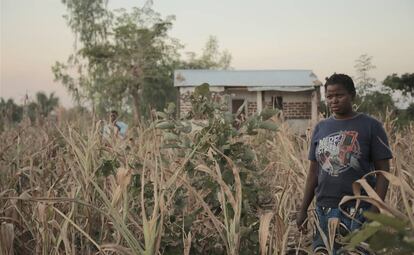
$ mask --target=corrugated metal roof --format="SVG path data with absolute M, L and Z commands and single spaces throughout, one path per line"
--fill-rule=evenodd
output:
M 272 91 L 291 92 L 298 92 L 309 91 L 314 90 L 314 86 L 281 86 L 263 87 L 258 87 L 254 86 L 256 87 L 248 87 L 247 90 L 250 91 Z
M 174 74 L 174 86 L 179 87 L 187 87 L 198 86 L 204 83 L 207 83 L 211 86 L 236 86 L 259 87 L 312 87 L 321 85 L 321 83 L 316 76 L 311 70 L 176 70 Z

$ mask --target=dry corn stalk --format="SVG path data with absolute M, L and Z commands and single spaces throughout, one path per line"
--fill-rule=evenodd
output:
M 338 217 L 337 219 L 336 217 L 334 218 L 330 218 L 328 221 L 328 239 L 329 251 L 332 252 L 333 252 L 335 241 L 336 231 L 340 221 Z
M 123 194 L 125 194 L 128 186 L 131 180 L 131 175 L 132 177 L 131 171 L 130 169 L 120 168 L 117 171 L 116 176 L 117 184 L 115 191 L 114 191 L 111 205 L 115 207 L 117 206 Z
M 2 223 L 0 227 L 0 251 L 2 255 L 13 255 L 14 253 L 13 244 L 15 236 L 14 231 L 14 225 L 9 223 Z
M 268 250 L 267 241 L 269 236 L 270 230 L 270 224 L 274 214 L 272 212 L 268 212 L 260 216 L 259 236 L 259 240 L 260 248 L 261 255 L 265 255 L 268 254 Z
M 191 231 L 186 235 L 184 232 L 183 238 L 184 250 L 183 254 L 186 255 L 190 255 L 190 253 L 192 238 Z

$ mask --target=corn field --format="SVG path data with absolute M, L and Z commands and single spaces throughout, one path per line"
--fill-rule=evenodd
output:
M 214 117 L 209 125 L 198 124 L 202 128 L 196 129 L 190 127 L 195 123 L 174 121 L 167 113 L 159 113 L 150 124 L 131 128 L 126 139 L 102 136 L 102 123 L 89 116 L 78 116 L 70 121 L 60 123 L 46 122 L 41 125 L 30 125 L 24 122 L 0 134 L 0 254 L 250 254 L 312 254 L 310 246 L 312 231 L 304 234 L 298 232 L 295 223 L 295 214 L 302 197 L 308 165 L 307 155 L 310 132 L 305 136 L 299 136 L 290 131 L 288 126 L 274 118 L 267 120 L 277 125 L 277 130 L 254 128 L 251 134 L 241 132 L 236 135 L 223 135 L 228 131 L 226 122 Z M 396 130 L 392 120 L 386 120 L 385 125 L 394 155 L 391 172 L 387 177 L 391 182 L 385 202 L 377 201 L 383 215 L 400 220 L 405 224 L 403 230 L 411 234 L 414 227 L 414 180 L 414 124 L 402 130 Z M 375 196 L 371 195 L 367 200 L 375 201 Z M 412 236 L 408 235 L 409 242 L 413 243 Z M 312 223 L 312 206 L 309 213 Z M 310 230 L 315 227 L 309 223 Z

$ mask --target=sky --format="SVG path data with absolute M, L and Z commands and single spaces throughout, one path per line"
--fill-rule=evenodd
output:
M 200 53 L 210 34 L 217 37 L 221 49 L 226 49 L 233 55 L 232 68 L 237 69 L 312 69 L 321 81 L 334 72 L 355 75 L 355 60 L 362 54 L 367 54 L 373 57 L 373 64 L 377 67 L 369 73 L 380 82 L 388 75 L 394 73 L 401 74 L 414 71 L 414 0 L 366 0 L 362 1 L 352 0 L 292 0 L 288 1 L 270 0 L 203 0 L 154 0 L 153 8 L 164 16 L 173 15 L 177 17 L 169 34 L 185 45 L 185 50 Z M 0 98 L 13 98 L 20 104 L 27 92 L 32 99 L 37 91 L 55 92 L 65 107 L 71 106 L 71 99 L 61 84 L 54 82 L 51 67 L 56 61 L 66 61 L 67 57 L 73 52 L 74 38 L 63 17 L 67 12 L 60 0 L 0 0 Z M 109 8 L 129 8 L 144 5 L 144 0 L 109 0 Z

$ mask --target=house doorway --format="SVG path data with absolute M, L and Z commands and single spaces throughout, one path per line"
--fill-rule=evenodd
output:
M 272 105 L 273 109 L 283 110 L 283 97 L 279 96 L 272 96 Z
M 232 112 L 234 115 L 243 104 L 244 104 L 245 100 L 246 99 L 233 99 L 232 102 Z M 245 108 L 244 106 L 241 112 L 242 113 L 245 115 Z

